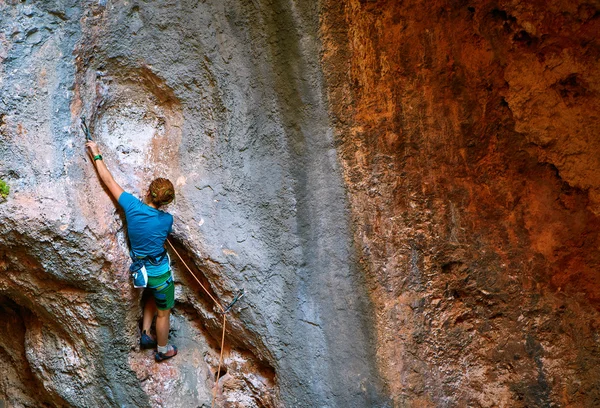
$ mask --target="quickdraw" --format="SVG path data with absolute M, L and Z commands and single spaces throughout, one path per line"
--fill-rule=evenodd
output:
M 87 141 L 93 141 L 92 136 L 91 138 L 91 133 L 85 121 L 85 117 L 83 115 L 81 118 L 81 128 L 85 136 Z
M 238 291 L 238 292 L 234 298 L 224 310 L 218 313 L 224 314 L 227 314 L 237 302 L 239 300 L 244 296 L 244 290 L 242 289 Z

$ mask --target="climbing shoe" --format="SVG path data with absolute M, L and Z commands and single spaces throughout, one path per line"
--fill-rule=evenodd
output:
M 164 353 L 157 351 L 155 354 L 155 360 L 156 362 L 160 362 L 171 358 L 177 355 L 177 349 L 176 347 L 172 345 L 168 345 L 168 351 Z
M 157 345 L 157 344 L 156 340 L 145 332 L 143 332 L 140 339 L 140 348 L 143 349 L 154 349 Z

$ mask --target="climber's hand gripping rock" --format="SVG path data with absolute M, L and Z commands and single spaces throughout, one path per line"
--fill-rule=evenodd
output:
M 112 175 L 104 163 L 103 159 L 98 146 L 94 141 L 90 140 L 86 142 L 86 146 L 95 165 L 98 172 L 100 178 L 104 184 L 108 189 L 115 200 L 118 200 L 123 190 L 120 186 L 114 179 Z
M 88 148 L 90 155 L 91 153 L 92 159 L 96 156 L 97 156 L 101 155 L 98 147 L 96 142 L 90 140 L 86 142 L 86 148 Z

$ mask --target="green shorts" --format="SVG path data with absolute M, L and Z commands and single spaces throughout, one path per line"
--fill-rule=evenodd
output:
M 148 276 L 148 281 L 147 288 L 152 294 L 155 300 L 156 305 L 159 310 L 166 310 L 171 309 L 174 305 L 174 284 L 171 271 L 170 271 L 158 276 Z

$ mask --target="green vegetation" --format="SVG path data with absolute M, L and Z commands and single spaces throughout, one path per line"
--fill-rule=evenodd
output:
M 8 184 L 4 181 L 0 179 L 0 196 L 2 199 L 6 199 L 6 198 L 9 194 L 10 188 Z

